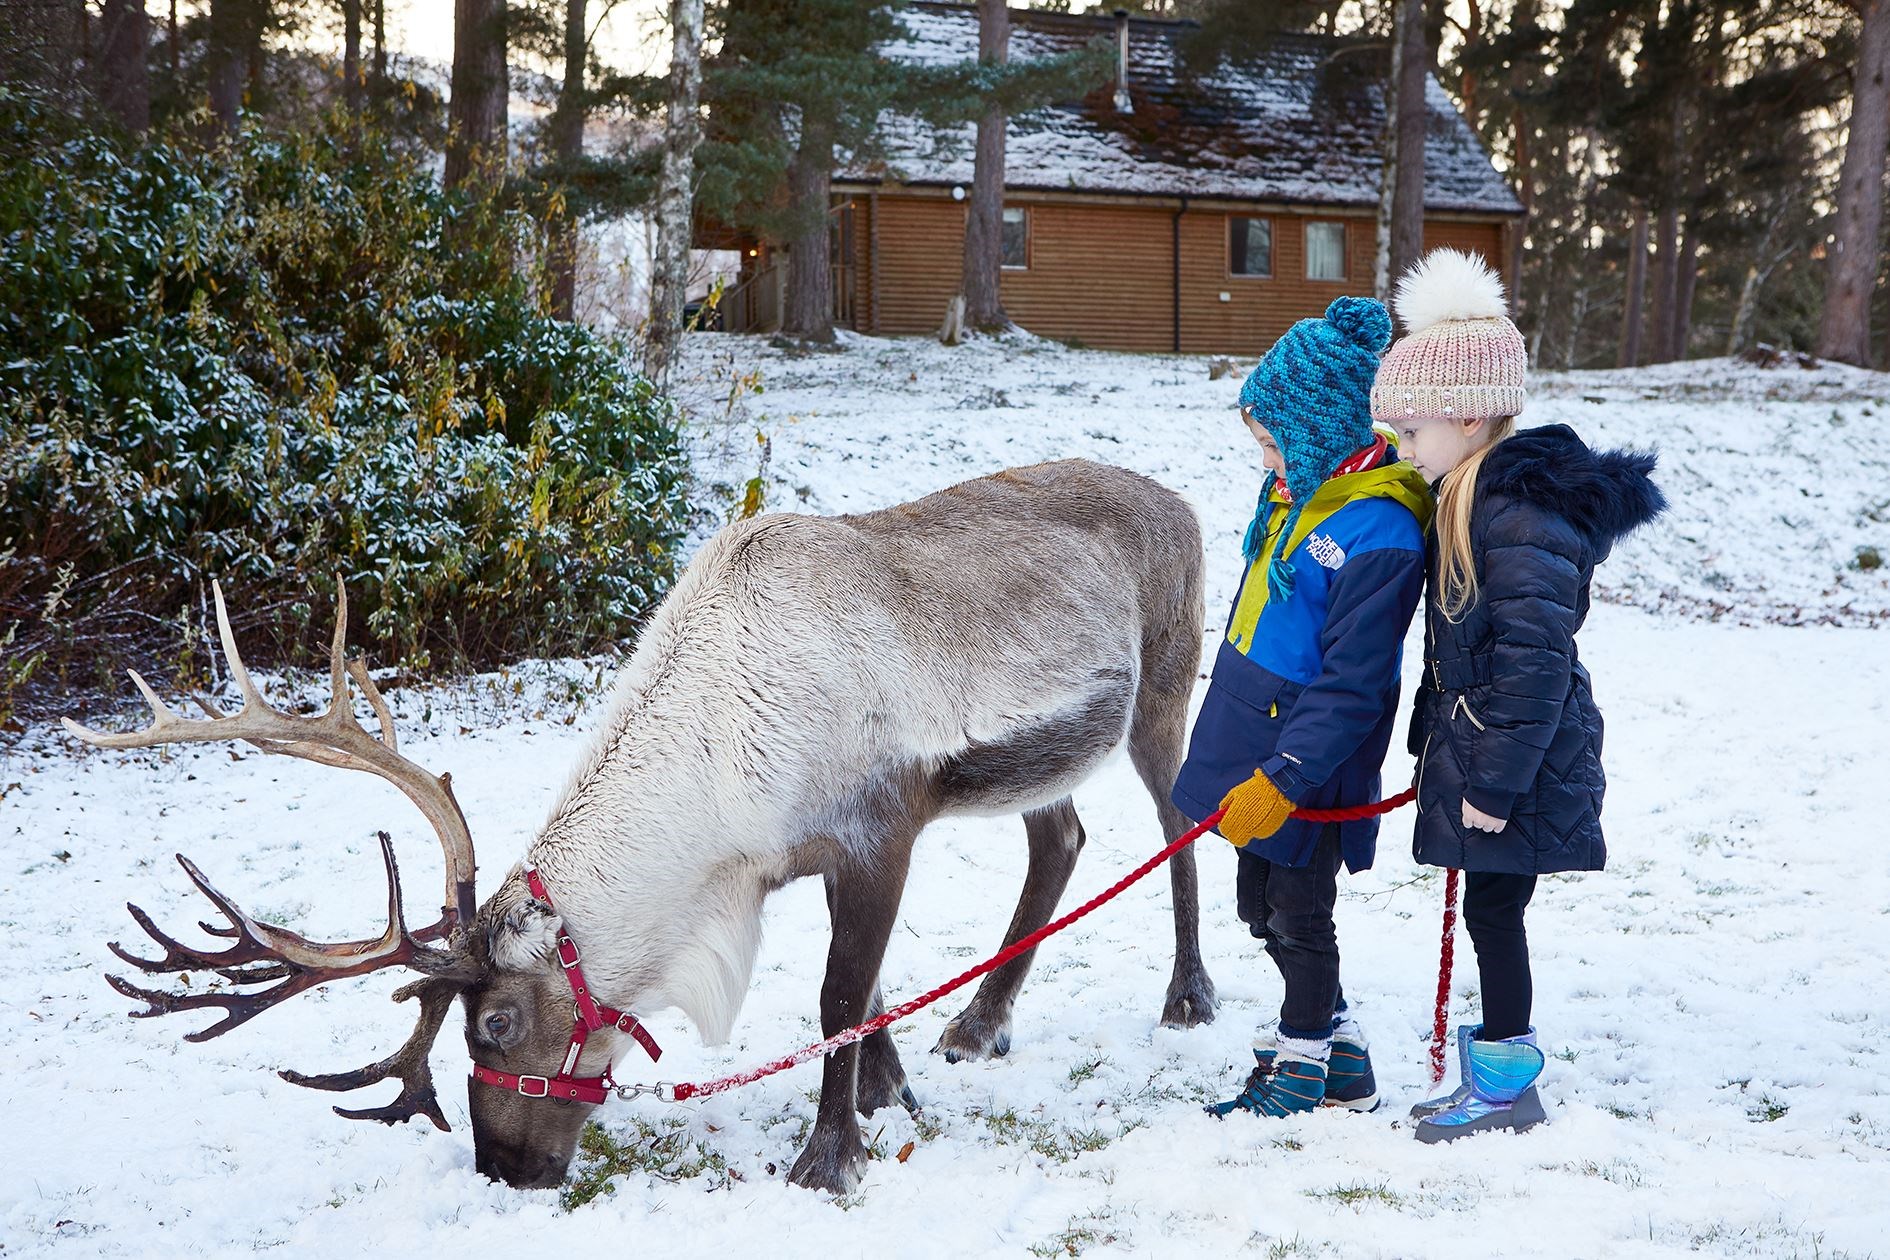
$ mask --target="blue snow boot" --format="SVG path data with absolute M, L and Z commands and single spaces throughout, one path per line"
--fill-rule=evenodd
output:
M 1547 1062 L 1531 1030 L 1522 1036 L 1496 1042 L 1469 1040 L 1465 1059 L 1470 1093 L 1461 1102 L 1420 1119 L 1416 1129 L 1417 1139 L 1426 1143 L 1449 1141 L 1471 1133 L 1502 1129 L 1520 1132 L 1546 1119 L 1535 1084 Z
M 1414 1119 L 1420 1119 L 1457 1106 L 1470 1096 L 1469 1048 L 1476 1035 L 1481 1029 L 1482 1025 L 1460 1025 L 1457 1029 L 1457 1041 L 1459 1076 L 1459 1083 L 1456 1088 L 1445 1094 L 1422 1101 L 1413 1106 L 1409 1114 Z M 1531 1040 L 1534 1036 L 1533 1031 L 1524 1035 Z
M 1329 1060 L 1324 1104 L 1359 1112 L 1374 1112 L 1381 1105 L 1365 1037 L 1357 1022 L 1348 1016 L 1341 1016 L 1335 1022 Z
M 1256 1067 L 1250 1072 L 1243 1090 L 1233 1099 L 1204 1107 L 1207 1113 L 1219 1119 L 1237 1111 L 1244 1111 L 1275 1118 L 1315 1110 L 1325 1098 L 1327 1075 L 1325 1058 L 1329 1053 L 1329 1043 L 1282 1038 L 1276 1047 L 1255 1048 Z

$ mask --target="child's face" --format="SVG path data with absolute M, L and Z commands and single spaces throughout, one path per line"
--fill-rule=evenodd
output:
M 1242 408 L 1243 420 L 1262 449 L 1263 468 L 1284 478 L 1286 471 L 1283 455 L 1271 432 L 1253 419 L 1247 409 Z
M 1404 420 L 1398 429 L 1400 454 L 1411 462 L 1426 479 L 1433 482 L 1454 470 L 1489 440 L 1489 426 L 1483 418 L 1473 420 Z

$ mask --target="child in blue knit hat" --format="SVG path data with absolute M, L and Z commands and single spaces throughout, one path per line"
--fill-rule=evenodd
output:
M 1376 300 L 1346 297 L 1333 302 L 1323 318 L 1300 321 L 1275 344 L 1241 388 L 1241 415 L 1261 446 L 1265 480 L 1243 547 L 1245 570 L 1172 800 L 1195 821 L 1226 810 L 1218 830 L 1238 848 L 1237 911 L 1280 970 L 1284 991 L 1279 1017 L 1255 1036 L 1256 1065 L 1238 1096 L 1207 1109 L 1217 1117 L 1240 1111 L 1274 1117 L 1311 1110 L 1323 1102 L 1372 1111 L 1379 1101 L 1364 1036 L 1345 1008 L 1333 917 L 1339 868 L 1366 870 L 1375 858 L 1376 819 L 1321 825 L 1289 818 L 1295 807 L 1327 808 L 1379 800 L 1381 768 L 1397 712 L 1402 641 L 1421 595 L 1430 494 L 1423 479 L 1372 426 L 1368 397 L 1380 357 L 1392 338 L 1389 314 Z

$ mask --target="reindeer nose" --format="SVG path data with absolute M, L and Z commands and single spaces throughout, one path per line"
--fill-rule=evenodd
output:
M 476 1144 L 475 1167 L 480 1174 L 516 1189 L 556 1188 L 563 1183 L 565 1165 L 552 1154 L 493 1144 Z

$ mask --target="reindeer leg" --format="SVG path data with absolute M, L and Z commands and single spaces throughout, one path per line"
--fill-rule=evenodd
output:
M 1128 741 L 1131 760 L 1155 802 L 1166 844 L 1190 829 L 1190 822 L 1172 802 L 1170 793 L 1182 763 L 1187 698 L 1186 683 L 1178 690 L 1168 691 L 1149 686 L 1146 679 Z M 1178 853 L 1169 861 L 1176 940 L 1175 961 L 1161 1019 L 1163 1026 L 1186 1027 L 1212 1022 L 1217 1004 L 1216 992 L 1200 954 L 1198 880 L 1194 849 L 1191 845 Z M 1184 677 L 1192 679 L 1192 664 Z
M 915 1115 L 921 1108 L 910 1086 L 890 1030 L 882 1030 L 862 1040 L 857 1078 L 857 1109 L 862 1116 L 869 1116 L 880 1108 L 897 1103 Z M 883 1012 L 885 1008 L 881 989 L 876 983 L 865 1019 L 871 1019 Z M 824 878 L 830 917 L 835 913 L 835 876 L 830 871 Z
M 834 926 L 827 971 L 821 994 L 822 1035 L 830 1036 L 868 1018 L 884 953 L 893 927 L 909 865 L 913 835 L 907 834 L 877 846 L 870 866 L 842 857 L 830 884 L 830 906 Z M 861 1045 L 857 1042 L 826 1056 L 814 1131 L 789 1172 L 790 1183 L 812 1189 L 846 1193 L 857 1184 L 866 1155 L 855 1114 L 859 1106 L 858 1085 Z
M 1024 887 L 1003 941 L 1006 947 L 1043 926 L 1049 919 L 1068 884 L 1085 837 L 1070 798 L 1023 815 L 1029 846 L 1029 863 Z M 986 975 L 969 1005 L 947 1025 L 934 1051 L 952 1062 L 1006 1055 L 1010 1046 L 1012 1008 L 1034 958 L 1034 949 Z

